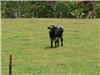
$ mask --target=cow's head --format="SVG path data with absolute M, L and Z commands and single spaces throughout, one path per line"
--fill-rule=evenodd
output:
M 49 33 L 50 32 L 53 32 L 54 31 L 56 27 L 54 25 L 50 25 L 48 28 Z

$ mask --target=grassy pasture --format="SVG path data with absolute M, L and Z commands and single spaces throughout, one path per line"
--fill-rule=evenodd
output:
M 8 75 L 8 60 L 9 54 L 12 54 L 13 56 L 13 75 L 99 75 L 100 72 L 99 71 L 100 68 L 99 63 L 99 31 L 100 19 L 91 19 L 87 20 L 83 19 L 84 20 L 78 19 L 3 19 L 1 20 L 2 26 L 2 35 L 1 39 L 2 45 L 2 49 L 1 47 L 2 52 L 1 57 L 2 55 L 2 75 Z M 50 44 L 49 36 L 48 33 L 47 26 L 51 25 L 52 24 L 61 24 L 64 28 L 64 45 L 63 47 L 53 48 L 49 48 Z

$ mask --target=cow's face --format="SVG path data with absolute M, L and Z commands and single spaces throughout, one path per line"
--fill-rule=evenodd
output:
M 48 28 L 49 33 L 53 32 L 55 28 L 55 26 L 54 25 L 50 25 Z

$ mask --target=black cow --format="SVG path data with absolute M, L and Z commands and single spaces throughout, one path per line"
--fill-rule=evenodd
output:
M 63 28 L 60 24 L 59 26 L 52 25 L 51 24 L 48 28 L 50 37 L 51 45 L 51 47 L 53 47 L 53 43 L 55 43 L 55 47 L 58 47 L 59 45 L 59 41 L 61 41 L 61 46 L 63 46 Z

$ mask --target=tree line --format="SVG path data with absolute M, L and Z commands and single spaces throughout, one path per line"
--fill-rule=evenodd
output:
M 98 1 L 1 1 L 1 17 L 4 18 L 97 18 L 95 17 L 100 18 L 100 2 Z

